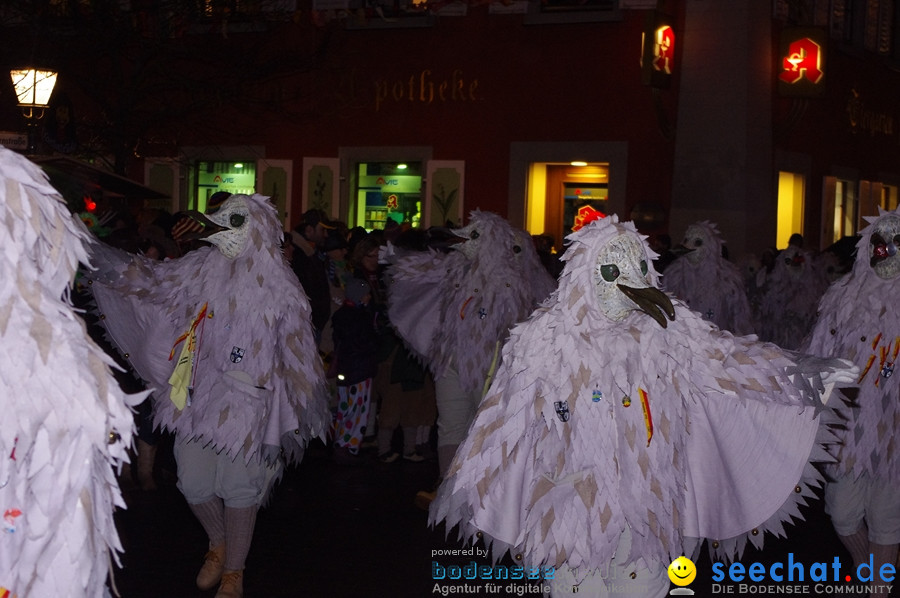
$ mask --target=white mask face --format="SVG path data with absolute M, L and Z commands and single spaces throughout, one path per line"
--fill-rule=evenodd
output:
M 900 217 L 893 215 L 888 215 L 878 219 L 870 239 L 870 265 L 877 276 L 886 280 L 896 277 L 900 272 L 900 229 Z
M 211 235 L 205 238 L 207 242 L 216 245 L 220 252 L 231 260 L 241 254 L 246 246 L 250 233 L 249 209 L 244 199 L 239 196 L 233 196 L 223 204 L 219 210 L 208 217 L 214 223 L 227 229 Z
M 452 232 L 457 236 L 466 239 L 466 241 L 452 245 L 451 248 L 463 254 L 469 259 L 473 259 L 478 251 L 479 240 L 481 233 L 477 222 L 472 222 L 466 226 Z
M 789 246 L 779 254 L 778 259 L 783 260 L 789 274 L 798 279 L 801 277 L 807 267 L 806 258 L 801 249 L 793 246 Z
M 703 260 L 714 244 L 709 237 L 706 229 L 696 225 L 691 225 L 686 230 L 682 244 L 686 249 L 690 250 L 684 257 L 691 263 L 695 265 L 699 264 Z
M 651 286 L 648 274 L 648 259 L 638 238 L 630 235 L 619 235 L 606 244 L 597 255 L 593 275 L 595 290 L 600 309 L 610 320 L 619 321 L 626 317 L 629 312 L 640 308 L 618 288 L 620 284 L 635 288 L 645 288 Z

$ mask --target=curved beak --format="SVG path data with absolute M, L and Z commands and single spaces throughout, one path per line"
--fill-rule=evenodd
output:
M 190 210 L 183 213 L 184 217 L 173 227 L 172 236 L 177 241 L 202 240 L 216 233 L 229 229 L 213 222 L 205 215 L 195 210 Z
M 674 321 L 675 317 L 675 312 L 673 304 L 667 295 L 660 290 L 654 287 L 635 288 L 620 284 L 616 286 L 621 291 L 638 306 L 640 310 L 646 313 L 656 320 L 663 328 L 667 328 L 667 323 L 666 316 L 670 320 Z

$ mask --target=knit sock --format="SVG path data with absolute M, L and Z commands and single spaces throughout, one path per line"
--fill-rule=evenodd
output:
M 450 445 L 441 445 L 437 447 L 438 453 L 438 460 L 440 476 L 441 479 L 445 479 L 451 464 L 459 445 L 455 444 Z
M 402 427 L 403 439 L 403 454 L 407 455 L 416 452 L 416 427 Z
M 854 563 L 854 568 L 857 568 L 861 563 L 868 562 L 869 547 L 868 530 L 864 524 L 858 531 L 850 535 L 840 535 L 838 536 L 843 545 L 849 552 Z
M 251 543 L 258 509 L 257 505 L 243 508 L 235 508 L 225 507 L 224 511 L 226 547 L 225 569 L 229 571 L 238 571 L 244 569 L 246 559 Z
M 387 429 L 383 426 L 379 426 L 377 436 L 378 453 L 379 455 L 390 452 L 393 433 L 393 429 Z
M 882 597 L 887 598 L 890 594 L 889 588 L 888 584 L 883 583 L 878 573 L 884 564 L 895 564 L 898 557 L 898 544 L 885 545 L 873 543 L 869 543 L 869 549 L 873 557 L 873 569 L 872 574 L 873 578 L 871 587 L 880 587 L 880 591 L 871 591 L 869 596 L 873 598 L 878 597 Z
M 208 501 L 202 503 L 189 505 L 191 510 L 199 521 L 207 534 L 209 541 L 209 547 L 212 548 L 219 546 L 225 542 L 225 526 L 224 505 L 220 497 L 216 497 Z
M 431 427 L 422 425 L 417 427 L 416 434 L 416 445 L 428 444 L 430 440 Z

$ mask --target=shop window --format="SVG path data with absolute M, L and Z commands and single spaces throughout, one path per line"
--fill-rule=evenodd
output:
M 193 183 L 191 197 L 188 198 L 188 209 L 195 209 L 201 212 L 205 212 L 208 199 L 216 192 L 223 191 L 234 194 L 242 194 L 251 195 L 255 193 L 256 181 L 256 164 L 254 160 L 247 161 L 197 161 L 193 170 Z
M 421 227 L 422 211 L 422 177 L 423 163 L 416 161 L 390 161 L 388 162 L 360 162 L 355 165 L 355 188 L 352 192 L 354 210 L 350 214 L 351 226 L 362 226 L 368 230 L 384 229 L 389 219 L 399 224 L 407 223 L 414 228 Z
M 897 209 L 898 205 L 898 186 L 883 184 L 881 188 L 880 197 L 880 206 L 887 211 L 893 211 Z
M 825 245 L 836 242 L 844 237 L 857 235 L 859 216 L 858 200 L 855 189 L 855 181 L 830 176 L 825 177 L 823 209 L 823 226 L 824 230 L 823 241 Z

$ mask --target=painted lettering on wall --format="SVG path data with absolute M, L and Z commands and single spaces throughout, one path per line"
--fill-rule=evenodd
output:
M 852 133 L 866 132 L 873 137 L 877 135 L 894 136 L 894 117 L 884 112 L 879 112 L 866 107 L 857 90 L 851 89 L 850 96 L 847 103 L 847 112 Z
M 461 69 L 455 69 L 447 76 L 441 76 L 428 69 L 424 69 L 418 73 L 411 75 L 407 78 L 391 80 L 387 79 L 377 79 L 374 83 L 374 105 L 376 113 L 388 104 L 414 104 L 429 105 L 437 103 L 463 102 L 475 102 L 478 98 L 478 79 L 465 77 Z

